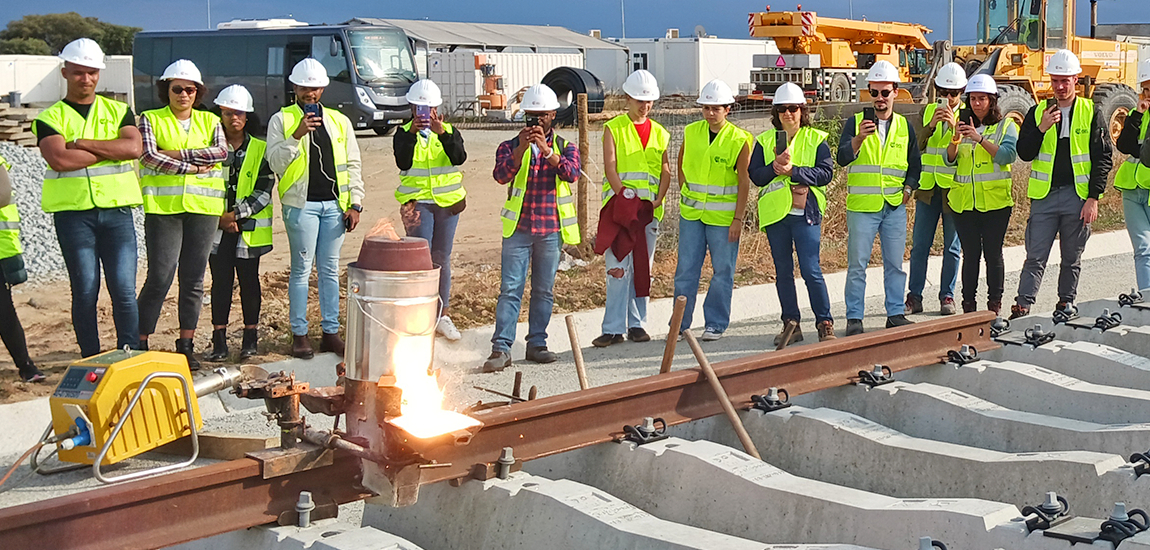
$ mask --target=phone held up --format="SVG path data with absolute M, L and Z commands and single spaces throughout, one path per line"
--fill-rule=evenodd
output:
M 539 116 L 535 115 L 527 114 L 524 119 L 526 127 L 536 127 L 540 126 Z
M 863 120 L 871 121 L 873 123 L 877 124 L 877 116 L 874 107 L 863 107 Z
M 431 107 L 426 105 L 416 105 L 415 113 L 417 118 L 424 122 L 430 122 L 431 114 Z
M 776 129 L 775 138 L 775 155 L 778 156 L 786 150 L 788 144 L 787 141 L 788 137 L 786 131 L 783 129 Z
M 306 117 L 319 116 L 319 104 L 303 104 L 303 110 Z

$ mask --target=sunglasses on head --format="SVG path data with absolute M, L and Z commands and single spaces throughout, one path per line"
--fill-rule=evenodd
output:
M 194 95 L 197 91 L 197 87 L 182 87 L 174 86 L 170 88 L 170 92 L 174 93 L 176 95 L 181 95 L 185 93 L 189 95 Z
M 801 106 L 792 104 L 790 105 L 778 105 L 777 108 L 780 112 L 784 112 L 793 113 L 801 111 Z
M 962 90 L 952 89 L 939 89 L 939 94 L 943 96 L 952 97 L 956 97 L 961 95 Z
M 880 95 L 885 98 L 889 97 L 895 91 L 888 89 L 880 91 L 873 89 L 867 89 L 871 97 L 874 98 L 878 97 Z

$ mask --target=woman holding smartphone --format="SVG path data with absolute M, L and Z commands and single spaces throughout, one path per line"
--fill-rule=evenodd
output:
M 833 178 L 833 157 L 826 141 L 828 134 L 811 126 L 805 97 L 800 87 L 792 83 L 785 83 L 776 90 L 771 117 L 773 129 L 758 135 L 750 162 L 750 179 L 759 188 L 757 205 L 760 228 L 766 232 L 770 245 L 776 273 L 776 289 L 779 297 L 785 331 L 789 324 L 795 325 L 790 342 L 803 341 L 803 336 L 798 325 L 801 319 L 794 280 L 794 253 L 798 256 L 800 271 L 807 288 L 810 302 L 816 318 L 816 328 L 820 342 L 835 338 L 828 291 L 820 267 L 821 222 L 826 209 L 825 187 Z M 774 345 L 780 345 L 783 333 L 775 337 Z
M 956 137 L 947 148 L 947 164 L 956 167 L 953 185 L 949 193 L 949 205 L 955 214 L 956 226 L 963 251 L 962 262 L 962 307 L 964 313 L 975 311 L 981 257 L 985 257 L 987 268 L 987 309 L 999 314 L 1004 288 L 1003 242 L 1009 223 L 1013 207 L 1011 165 L 1017 158 L 1016 144 L 1019 130 L 1013 120 L 1003 118 L 998 106 L 997 86 L 989 75 L 974 75 L 966 87 L 969 109 L 965 110 L 958 123 Z

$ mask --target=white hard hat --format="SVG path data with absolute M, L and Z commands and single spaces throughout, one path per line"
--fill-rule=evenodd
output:
M 622 87 L 623 91 L 629 96 L 637 100 L 644 101 L 653 101 L 658 99 L 660 95 L 656 78 L 648 71 L 641 69 L 635 71 L 629 75 Z
M 166 80 L 181 79 L 191 81 L 195 83 L 203 85 L 201 72 L 195 64 L 189 60 L 185 59 L 179 59 L 170 64 L 165 70 L 160 80 Z
M 896 68 L 889 61 L 883 60 L 879 60 L 873 64 L 868 73 L 866 78 L 866 82 L 881 82 L 902 83 L 901 78 Z
M 957 63 L 952 62 L 946 64 L 940 69 L 934 81 L 936 87 L 948 89 L 956 89 L 961 90 L 967 85 L 968 81 L 964 69 Z
M 976 74 L 971 77 L 965 88 L 965 93 L 979 92 L 988 94 L 997 95 L 998 92 L 996 83 L 992 76 L 985 74 Z
M 1138 82 L 1142 83 L 1150 81 L 1150 59 L 1147 59 L 1140 62 L 1138 67 Z
M 79 38 L 67 44 L 61 51 L 59 56 L 63 61 L 97 69 L 105 69 L 104 54 L 101 48 L 94 40 L 87 38 Z
M 718 79 L 710 81 L 703 87 L 696 102 L 701 105 L 729 105 L 735 102 L 732 90 L 726 83 Z
M 427 79 L 422 79 L 411 85 L 406 95 L 406 99 L 409 104 L 436 107 L 442 104 L 442 96 L 440 88 L 432 81 Z
M 1052 55 L 1046 65 L 1046 72 L 1051 75 L 1060 76 L 1078 76 L 1082 71 L 1079 59 L 1072 51 L 1065 50 L 1059 50 Z
M 253 99 L 249 91 L 243 86 L 238 84 L 234 84 L 222 90 L 214 101 L 216 105 L 239 111 L 252 112 L 254 111 Z
M 530 87 L 524 92 L 521 107 L 522 111 L 552 111 L 561 108 L 556 95 L 551 88 L 543 84 L 537 84 Z
M 775 90 L 773 105 L 788 105 L 792 104 L 799 105 L 805 105 L 806 101 L 805 96 L 801 88 L 797 85 L 791 82 L 786 82 Z
M 295 65 L 289 77 L 289 81 L 294 84 L 305 87 L 320 88 L 328 86 L 329 82 L 326 69 L 319 61 L 313 58 L 305 58 Z

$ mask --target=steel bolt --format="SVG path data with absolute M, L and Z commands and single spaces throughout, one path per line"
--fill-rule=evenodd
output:
M 1056 492 L 1047 492 L 1045 495 L 1045 501 L 1038 507 L 1043 511 L 1052 514 L 1057 513 L 1062 511 L 1062 504 L 1058 500 Z
M 1103 312 L 1102 313 L 1102 317 L 1109 317 L 1111 316 L 1111 312 L 1109 308 L 1104 308 Z
M 502 450 L 501 455 L 497 461 L 497 477 L 500 479 L 507 479 L 510 474 L 510 467 L 515 464 L 515 460 L 512 447 L 504 447 Z
M 778 387 L 771 387 L 768 389 L 768 393 L 766 397 L 767 401 L 772 402 L 778 402 L 779 400 Z
M 310 526 L 311 517 L 311 513 L 316 507 L 313 500 L 311 491 L 301 491 L 295 508 L 298 514 L 298 527 L 302 528 L 306 528 Z
M 1041 325 L 1039 324 L 1035 324 L 1032 333 L 1034 337 L 1039 337 L 1044 336 L 1044 332 Z
M 967 344 L 963 344 L 960 349 L 960 355 L 968 358 L 973 356 L 972 348 Z
M 1109 517 L 1109 520 L 1125 522 L 1130 520 L 1126 510 L 1126 506 L 1124 502 L 1116 502 L 1113 510 Z
M 873 373 L 875 377 L 880 379 L 884 377 L 883 366 L 879 364 L 875 364 L 873 368 Z
M 645 417 L 643 423 L 639 428 L 639 431 L 645 435 L 650 435 L 655 433 L 656 429 L 653 417 Z

